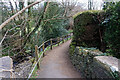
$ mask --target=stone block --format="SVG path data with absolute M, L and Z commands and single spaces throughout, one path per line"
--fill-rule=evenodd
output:
M 13 78 L 13 74 L 12 71 L 13 63 L 12 59 L 8 56 L 0 58 L 0 78 Z
M 108 79 L 112 79 L 113 80 L 118 78 L 120 73 L 120 60 L 114 57 L 110 56 L 103 56 L 102 57 L 103 53 L 97 49 L 92 49 L 84 48 L 76 47 L 74 54 L 71 56 L 72 62 L 77 70 L 80 71 L 85 78 L 91 78 L 106 79 L 104 78 Z M 116 78 L 115 75 L 117 75 L 117 76 Z M 116 73 L 117 71 L 117 74 Z
M 97 66 L 97 68 L 99 67 L 101 69 L 100 71 L 99 70 L 97 70 L 97 73 L 99 73 L 102 72 L 102 75 L 106 76 L 107 78 L 113 78 L 113 77 L 111 74 L 115 73 L 115 72 L 118 72 L 119 74 L 118 75 L 120 74 L 120 70 L 119 70 L 119 62 L 120 62 L 120 60 L 114 57 L 111 56 L 96 56 L 96 57 L 94 57 L 94 61 L 96 64 L 93 65 Z M 101 74 L 99 74 L 100 76 Z M 95 65 L 98 64 L 98 65 Z M 99 65 L 99 66 L 98 66 Z
M 114 57 L 110 56 L 97 56 L 93 58 L 97 61 L 97 62 L 103 66 L 108 70 L 113 72 L 117 71 L 120 72 L 119 68 L 119 64 L 118 64 L 120 60 Z

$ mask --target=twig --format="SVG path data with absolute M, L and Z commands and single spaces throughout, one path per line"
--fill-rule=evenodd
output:
M 7 30 L 3 38 L 0 43 L 0 45 L 1 45 L 5 38 L 9 30 Z
M 0 29 L 1 29 L 6 25 L 12 20 L 16 17 L 22 13 L 27 9 L 35 5 L 36 4 L 37 4 L 43 1 L 44 0 L 40 1 L 37 1 L 31 4 L 24 8 L 14 15 L 7 20 L 3 23 L 0 25 Z

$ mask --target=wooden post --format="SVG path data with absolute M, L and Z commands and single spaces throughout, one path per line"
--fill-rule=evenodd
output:
M 71 40 L 71 33 L 69 35 Z
M 58 39 L 58 45 L 59 47 L 60 40 L 59 36 Z
M 71 34 L 71 39 L 72 37 L 72 32 Z
M 67 36 L 67 42 L 68 40 L 68 34 Z
M 62 44 L 63 42 L 63 36 L 62 38 Z
M 63 44 L 64 42 L 64 36 L 62 37 L 63 39 Z
M 64 43 L 66 39 L 65 40 L 66 36 L 64 36 Z
M 51 51 L 52 49 L 52 39 L 50 40 L 51 44 Z
M 66 40 L 67 36 L 66 34 L 65 39 L 66 42 L 67 40 L 67 38 Z
M 35 52 L 36 62 L 37 62 L 39 58 L 38 55 L 38 47 L 39 46 L 35 45 Z M 38 61 L 37 68 L 40 69 L 40 65 Z
M 47 44 L 47 48 L 49 46 L 49 42 L 47 42 L 46 46 Z
M 39 49 L 39 52 L 41 52 L 41 46 Z
M 43 53 L 43 58 L 45 55 L 44 50 L 45 48 L 44 41 L 43 43 L 43 47 L 42 45 Z

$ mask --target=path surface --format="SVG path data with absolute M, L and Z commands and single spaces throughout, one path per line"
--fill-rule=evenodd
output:
M 70 40 L 66 42 L 65 43 L 60 45 L 61 46 L 55 47 L 54 48 L 54 49 L 47 52 L 47 54 L 43 59 L 41 63 L 41 68 L 42 69 L 38 70 L 37 74 L 38 74 L 37 78 L 80 78 L 80 75 L 75 69 L 70 61 L 68 51 L 71 40 Z

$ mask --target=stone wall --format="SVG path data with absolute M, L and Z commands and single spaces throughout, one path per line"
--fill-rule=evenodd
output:
M 31 60 L 25 61 L 21 63 L 20 63 L 17 65 L 13 67 L 13 61 L 9 56 L 5 56 L 5 57 L 0 58 L 0 80 L 3 78 L 27 78 L 30 72 L 32 67 L 32 63 Z
M 13 62 L 11 58 L 8 56 L 0 58 L 0 79 L 3 78 L 14 78 L 13 69 L 12 71 L 13 66 Z
M 100 78 L 104 79 L 102 78 L 115 79 L 113 78 L 118 79 L 119 75 L 117 74 L 120 73 L 120 69 L 119 68 L 120 64 L 117 63 L 120 62 L 120 60 L 117 59 L 117 58 L 109 56 L 104 56 L 105 54 L 94 48 L 89 48 L 77 47 L 73 50 L 75 51 L 68 50 L 70 51 L 70 57 L 73 64 L 78 71 L 82 73 L 82 77 L 83 76 L 86 78 Z M 73 48 L 72 46 L 70 49 Z

